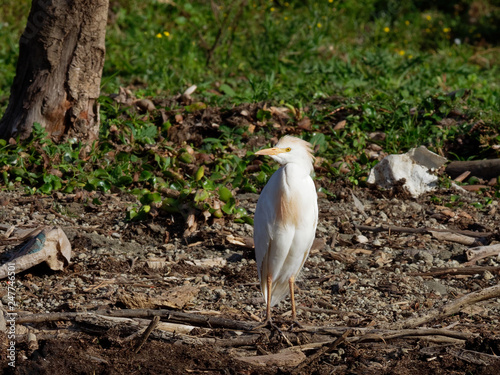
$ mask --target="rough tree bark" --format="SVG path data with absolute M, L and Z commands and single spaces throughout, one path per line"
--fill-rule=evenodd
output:
M 97 139 L 99 130 L 99 106 L 97 100 L 99 95 L 101 78 L 105 55 L 105 37 L 109 0 L 33 0 L 26 28 L 21 36 L 19 58 L 8 107 L 0 123 L 0 137 L 5 139 L 18 136 L 23 140 L 31 134 L 34 122 L 41 124 L 54 139 L 60 141 L 68 137 L 75 137 L 88 145 Z

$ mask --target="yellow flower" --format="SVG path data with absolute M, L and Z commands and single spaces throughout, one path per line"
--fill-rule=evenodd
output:
M 320 28 L 322 27 L 322 24 L 321 23 L 317 23 L 317 27 Z
M 405 23 L 407 26 L 410 25 L 410 21 L 406 20 Z
M 413 57 L 413 55 L 408 55 L 408 59 L 412 59 Z
M 450 28 L 446 27 L 444 28 L 443 29 L 443 30 L 444 33 L 448 33 L 452 30 Z
M 333 3 L 333 0 L 328 0 L 329 3 Z
M 426 28 L 425 30 L 428 34 L 431 30 L 429 28 Z
M 430 15 L 427 15 L 426 18 L 429 22 L 432 18 Z
M 405 51 L 404 50 L 400 50 L 398 53 L 400 54 L 398 55 L 404 56 L 405 55 Z
M 157 33 L 159 34 L 156 34 L 157 39 L 158 38 L 162 38 L 162 34 L 161 33 Z
M 290 5 L 288 4 L 290 3 L 286 2 L 283 4 L 287 7 Z
M 382 30 L 385 30 L 383 31 L 387 33 L 390 32 L 390 28 L 388 27 L 386 27 Z
M 271 12 L 274 12 L 275 10 L 274 6 L 273 8 L 272 6 L 270 9 Z
M 163 34 L 167 37 L 171 36 L 169 35 L 171 34 L 167 31 L 163 31 L 165 32 Z
M 285 21 L 289 19 L 288 18 L 286 15 L 284 18 Z

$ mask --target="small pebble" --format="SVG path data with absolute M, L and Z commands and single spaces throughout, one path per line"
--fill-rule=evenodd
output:
M 483 279 L 487 281 L 493 279 L 494 277 L 494 275 L 488 270 L 483 273 Z

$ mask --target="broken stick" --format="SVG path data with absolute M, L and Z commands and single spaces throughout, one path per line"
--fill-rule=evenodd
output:
M 404 321 L 389 325 L 391 329 L 397 329 L 414 328 L 438 319 L 441 319 L 457 313 L 464 309 L 466 307 L 485 300 L 500 297 L 500 284 L 475 292 L 470 293 L 437 309 L 434 309 L 421 316 L 415 318 L 411 318 Z
M 470 275 L 483 274 L 486 270 L 492 273 L 496 273 L 500 274 L 500 266 L 469 266 L 467 267 L 439 268 L 434 268 L 426 272 L 416 272 L 408 273 L 409 276 L 430 276 L 434 277 L 439 276 L 464 275 Z
M 488 232 L 477 232 L 466 230 L 443 229 L 422 227 L 420 228 L 394 227 L 396 226 L 380 226 L 376 227 L 363 225 L 355 225 L 355 227 L 361 231 L 369 231 L 377 233 L 380 232 L 390 232 L 413 233 L 423 233 L 442 232 L 455 233 L 471 237 L 482 238 L 492 237 L 494 233 Z
M 134 351 L 135 354 L 137 354 L 147 340 L 151 333 L 156 327 L 160 321 L 160 317 L 158 316 L 154 316 L 144 333 L 141 338 L 141 339 L 138 343 Z
M 466 254 L 468 262 L 468 264 L 473 264 L 477 261 L 484 258 L 491 256 L 500 255 L 500 244 L 493 244 L 495 245 L 484 246 L 480 246 L 472 248 L 466 250 Z
M 19 315 L 16 320 L 16 324 L 45 322 L 52 321 L 69 321 L 87 317 L 93 317 L 97 315 L 102 315 L 110 317 L 129 318 L 151 318 L 155 316 L 159 316 L 167 321 L 183 323 L 189 323 L 196 326 L 214 328 L 225 328 L 229 329 L 250 331 L 254 328 L 254 324 L 218 317 L 195 314 L 163 309 L 153 310 L 155 309 L 135 309 L 113 310 L 109 309 L 107 310 L 98 310 L 91 312 L 66 312 L 46 313 Z

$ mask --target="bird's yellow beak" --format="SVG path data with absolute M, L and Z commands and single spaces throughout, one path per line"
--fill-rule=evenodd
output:
M 273 148 L 263 149 L 256 152 L 255 155 L 275 155 L 286 152 L 286 150 L 282 148 L 275 147 Z

